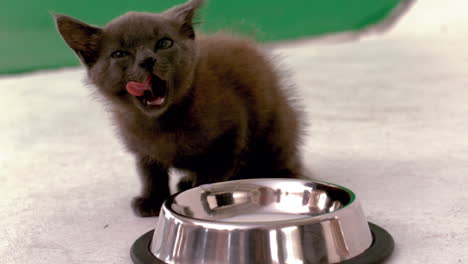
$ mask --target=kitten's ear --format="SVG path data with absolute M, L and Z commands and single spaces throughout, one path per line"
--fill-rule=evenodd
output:
M 180 26 L 180 33 L 192 39 L 196 38 L 195 37 L 195 32 L 193 27 L 194 23 L 194 18 L 196 14 L 197 9 L 201 7 L 204 1 L 205 0 L 192 0 L 186 3 L 176 6 L 170 9 L 163 13 L 163 15 L 176 21 Z
M 91 67 L 97 60 L 99 56 L 100 45 L 102 34 L 102 29 L 85 23 L 71 17 L 59 14 L 53 14 L 56 22 L 57 28 L 59 32 L 65 41 L 76 53 L 82 61 L 86 66 Z

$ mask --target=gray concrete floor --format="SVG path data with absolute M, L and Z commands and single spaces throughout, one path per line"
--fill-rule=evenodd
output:
M 389 263 L 468 263 L 468 210 L 468 139 L 468 19 L 465 14 L 468 4 L 462 0 L 445 1 L 426 0 L 417 4 L 393 31 L 387 34 L 367 38 L 361 41 L 329 45 L 306 42 L 284 45 L 276 48 L 290 72 L 307 112 L 308 132 L 304 146 L 304 160 L 313 177 L 346 186 L 355 191 L 360 198 L 368 219 L 390 231 L 396 240 L 396 249 Z M 0 87 L 4 93 L 0 98 L 0 194 L 0 263 L 12 264 L 79 263 L 131 263 L 128 252 L 131 244 L 137 237 L 154 226 L 156 218 L 136 218 L 130 210 L 129 201 L 140 190 L 132 158 L 120 145 L 104 110 L 92 94 L 92 88 L 83 85 L 83 69 L 66 69 L 0 78 Z

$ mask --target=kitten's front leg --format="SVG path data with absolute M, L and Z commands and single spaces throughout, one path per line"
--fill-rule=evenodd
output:
M 158 216 L 159 214 L 162 203 L 170 196 L 168 169 L 158 163 L 147 158 L 139 158 L 137 162 L 138 171 L 142 182 L 142 192 L 141 196 L 135 197 L 132 202 L 132 207 L 136 215 L 144 217 L 154 216 Z

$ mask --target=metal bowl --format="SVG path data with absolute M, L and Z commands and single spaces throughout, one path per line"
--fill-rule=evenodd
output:
M 250 179 L 203 185 L 174 195 L 163 204 L 158 222 L 154 231 L 143 236 L 133 244 L 131 253 L 133 261 L 138 264 L 160 263 L 201 264 L 229 264 L 330 263 L 359 261 L 355 263 L 376 263 L 389 255 L 393 248 L 393 241 L 390 235 L 376 226 L 368 224 L 356 195 L 348 189 L 332 184 L 308 180 L 288 179 Z M 377 233 L 380 237 L 377 242 Z

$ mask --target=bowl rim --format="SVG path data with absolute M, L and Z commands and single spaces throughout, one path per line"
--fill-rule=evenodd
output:
M 240 229 L 261 228 L 263 227 L 268 228 L 272 226 L 278 227 L 291 226 L 300 226 L 308 224 L 317 223 L 336 218 L 343 210 L 353 206 L 361 206 L 360 205 L 355 193 L 349 189 L 340 185 L 318 180 L 309 179 L 279 178 L 253 178 L 251 179 L 245 179 L 220 182 L 197 186 L 190 190 L 208 185 L 213 185 L 240 182 L 253 182 L 263 180 L 283 181 L 285 180 L 293 182 L 310 182 L 316 184 L 324 185 L 343 190 L 349 195 L 350 199 L 344 206 L 332 212 L 327 212 L 315 215 L 304 215 L 304 217 L 293 219 L 269 221 L 246 221 L 240 222 L 212 220 L 187 216 L 174 211 L 171 207 L 171 205 L 177 196 L 185 192 L 186 191 L 179 192 L 172 195 L 162 204 L 160 217 L 164 217 L 175 218 L 182 222 L 189 222 L 195 225 L 202 225 L 206 227 L 212 227 L 218 229 L 227 229 L 225 230 Z

